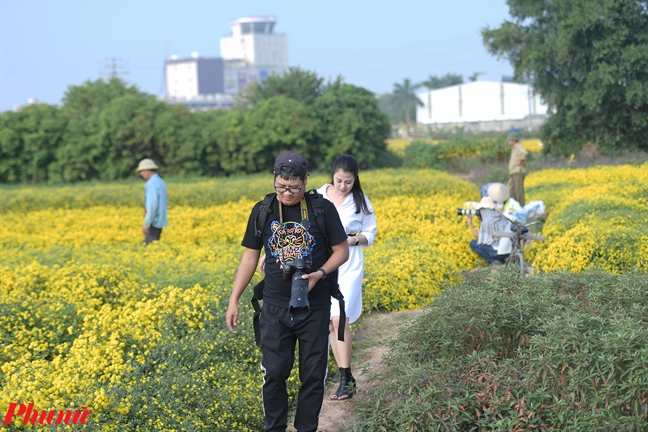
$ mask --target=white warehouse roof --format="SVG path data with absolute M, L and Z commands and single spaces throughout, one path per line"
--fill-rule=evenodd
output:
M 530 115 L 547 114 L 547 107 L 540 99 L 538 95 L 534 95 L 529 85 L 516 83 L 476 81 L 433 90 L 426 90 L 416 94 L 425 106 L 417 106 L 417 122 L 421 124 L 453 123 L 523 119 Z

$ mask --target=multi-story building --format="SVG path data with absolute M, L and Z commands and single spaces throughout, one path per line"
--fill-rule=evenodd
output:
M 275 16 L 252 16 L 235 20 L 230 23 L 231 35 L 220 39 L 222 60 L 224 60 L 224 80 L 225 94 L 235 94 L 245 88 L 249 83 L 265 79 L 269 74 L 283 72 L 288 66 L 287 35 L 275 33 L 276 20 Z
M 173 58 L 165 62 L 165 72 L 166 96 L 174 98 L 188 98 L 197 97 L 201 95 L 224 93 L 223 78 L 224 67 L 222 58 L 210 58 L 200 57 L 195 53 L 189 58 L 175 59 Z
M 263 80 L 273 73 L 281 74 L 288 66 L 287 41 L 286 35 L 274 33 L 276 18 L 272 16 L 253 16 L 235 20 L 230 23 L 231 35 L 220 39 L 221 58 L 200 57 L 196 52 L 190 57 L 178 59 L 175 55 L 164 63 L 166 94 L 160 98 L 171 104 L 184 104 L 195 110 L 229 108 L 234 105 L 234 95 L 240 92 L 250 83 Z
M 166 95 L 161 99 L 171 104 L 182 104 L 190 107 L 193 111 L 202 110 L 231 108 L 234 103 L 233 96 L 224 94 L 224 63 L 222 58 L 215 57 L 209 58 L 200 56 L 194 52 L 191 57 L 178 59 L 174 56 L 170 59 L 165 61 L 165 77 Z

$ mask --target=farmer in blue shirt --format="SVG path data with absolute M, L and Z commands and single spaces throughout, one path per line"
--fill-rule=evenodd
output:
M 144 188 L 145 221 L 142 227 L 142 231 L 145 235 L 145 243 L 148 244 L 155 240 L 159 240 L 161 235 L 162 228 L 167 227 L 167 210 L 168 204 L 166 183 L 162 179 L 157 173 L 158 167 L 152 159 L 144 159 L 139 162 L 137 170 L 146 181 Z

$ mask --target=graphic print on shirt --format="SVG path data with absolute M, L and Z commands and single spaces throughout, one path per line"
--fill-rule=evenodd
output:
M 303 258 L 310 255 L 316 243 L 314 237 L 309 233 L 307 228 L 303 223 L 291 222 L 284 222 L 283 224 L 275 220 L 270 223 L 271 235 L 268 241 L 268 246 L 272 256 L 276 258 L 279 263 L 283 264 L 286 259 L 295 259 L 301 257 Z

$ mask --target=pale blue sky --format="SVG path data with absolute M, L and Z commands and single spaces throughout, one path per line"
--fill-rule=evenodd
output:
M 115 57 L 124 59 L 128 73 L 125 78 L 151 94 L 160 94 L 164 54 L 186 57 L 196 50 L 202 57 L 220 55 L 219 39 L 229 33 L 229 20 L 251 15 L 275 15 L 278 21 L 276 31 L 288 35 L 290 65 L 312 70 L 325 77 L 343 75 L 346 81 L 378 93 L 391 92 L 394 83 L 408 78 L 417 83 L 432 74 L 439 75 L 452 72 L 467 76 L 477 71 L 485 72 L 483 79 L 499 80 L 500 75 L 512 75 L 511 65 L 490 56 L 482 45 L 480 29 L 485 26 L 497 26 L 509 16 L 505 0 L 401 1 L 123 1 L 0 0 L 0 110 L 13 109 L 15 104 L 25 104 L 30 97 L 49 103 L 59 103 L 68 85 L 78 85 L 89 79 L 99 79 L 106 58 Z

